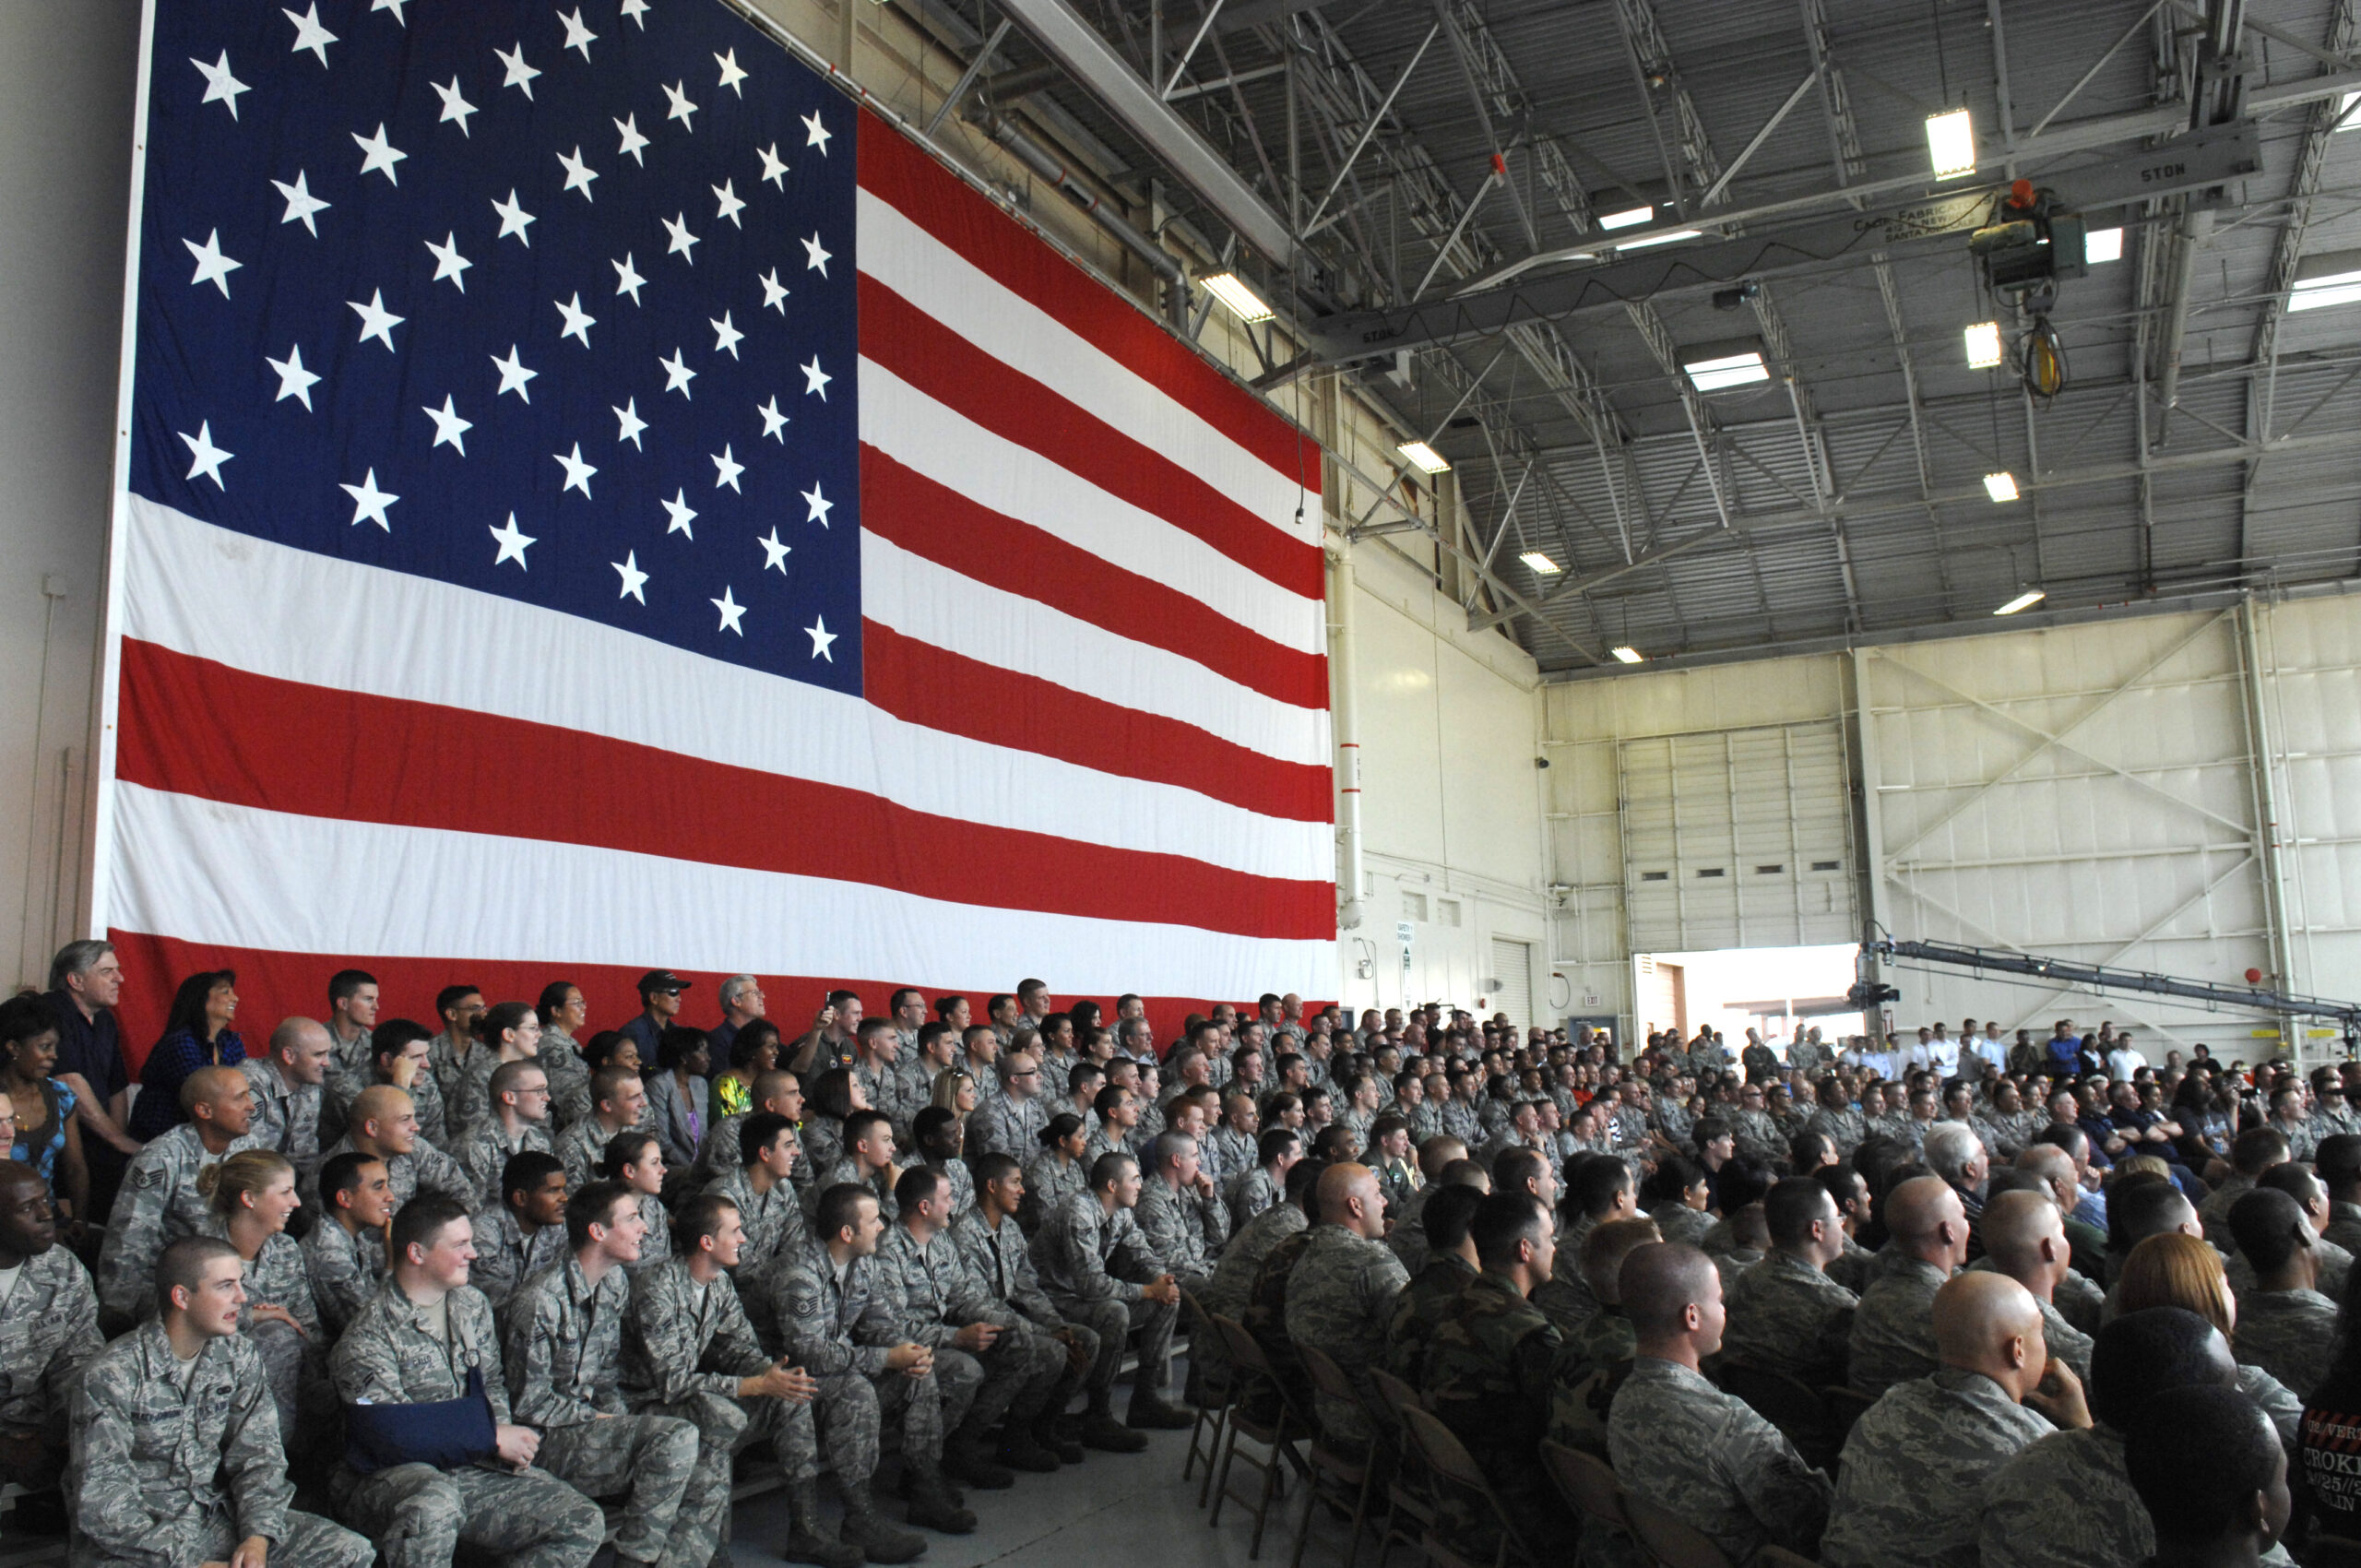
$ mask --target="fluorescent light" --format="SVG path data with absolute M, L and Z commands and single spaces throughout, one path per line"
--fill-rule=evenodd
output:
M 1970 112 L 1964 108 L 1928 117 L 1926 130 L 1933 174 L 1940 179 L 1974 173 L 1977 161 L 1975 136 Z
M 2084 244 L 2086 265 L 2097 265 L 2120 261 L 2123 246 L 2123 230 L 2119 227 L 2087 232 Z
M 1610 231 L 1631 227 L 1647 221 L 1654 216 L 1655 208 L 1651 204 L 1600 216 L 1598 220 L 1600 228 Z
M 1523 552 L 1519 558 L 1529 568 L 1539 575 L 1557 575 L 1562 572 L 1562 567 L 1545 553 L 1536 551 Z
M 2361 103 L 2361 90 L 2344 92 L 2340 98 L 2338 118 L 2333 126 L 2334 131 L 2341 132 L 2361 128 L 2361 114 L 2355 114 L 2355 105 Z
M 1625 250 L 1642 248 L 1700 237 L 1703 231 L 1683 229 L 1644 235 L 1621 243 L 1618 248 Z
M 1999 329 L 1997 322 L 1988 321 L 1971 325 L 1964 329 L 1964 344 L 1969 367 L 1975 369 L 1989 369 L 2001 364 L 2003 357 Z
M 1643 661 L 1643 657 L 1638 650 L 1629 646 L 1617 646 L 1610 650 L 1612 657 L 1620 662 L 1627 664 L 1636 664 Z
M 1255 324 L 1273 319 L 1275 312 L 1255 291 L 1234 273 L 1226 271 L 1199 279 L 1199 282 L 1243 323 Z
M 2292 289 L 2286 308 L 2291 312 L 2335 306 L 2361 301 L 2361 269 L 2297 279 Z
M 1425 441 L 1416 440 L 1399 444 L 1397 451 L 1421 470 L 1430 475 L 1437 474 L 1449 470 L 1452 465 Z
M 2035 588 L 2024 591 L 1992 612 L 1997 617 L 2013 614 L 2043 600 L 2046 597 L 2045 589 Z
M 1769 381 L 1769 374 L 1760 351 L 1750 350 L 1742 353 L 1685 363 L 1682 367 L 1697 391 L 1707 392 L 1738 386 Z
M 2019 490 L 2011 473 L 2004 471 L 1984 475 L 1983 483 L 1991 500 L 1998 505 L 2019 500 Z

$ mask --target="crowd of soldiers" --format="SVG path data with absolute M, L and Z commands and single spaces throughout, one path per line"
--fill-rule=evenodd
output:
M 1160 1041 L 1138 997 L 1055 1008 L 1039 980 L 985 1002 L 896 991 L 879 1016 L 842 991 L 787 1039 L 751 975 L 723 981 L 714 1028 L 682 1023 L 687 980 L 653 969 L 623 1028 L 589 1035 L 581 989 L 553 980 L 531 1005 L 453 984 L 434 998 L 437 1027 L 382 1016 L 376 980 L 350 968 L 330 979 L 326 1019 L 286 1018 L 256 1056 L 196 1064 L 176 1082 L 179 1120 L 128 1155 L 102 1216 L 32 1155 L 61 1128 L 11 1129 L 18 1159 L 0 1165 L 0 1476 L 22 1488 L 16 1525 L 70 1530 L 74 1562 L 446 1565 L 459 1547 L 539 1568 L 616 1559 L 691 1568 L 729 1560 L 733 1474 L 749 1451 L 783 1479 L 789 1526 L 772 1550 L 830 1568 L 915 1559 L 928 1538 L 975 1529 L 966 1493 L 1145 1446 L 1233 1383 L 1211 1320 L 1235 1319 L 1270 1362 L 1267 1386 L 1338 1452 L 1391 1463 L 1378 1373 L 1400 1380 L 1475 1455 L 1490 1494 L 1436 1492 L 1440 1531 L 1461 1555 L 1641 1562 L 1633 1543 L 1575 1515 L 1545 1461 L 1550 1443 L 1608 1460 L 1627 1490 L 1703 1529 L 1740 1565 L 1774 1544 L 1832 1563 L 2131 1566 L 2170 1542 L 2151 1525 L 2142 1446 L 2159 1400 L 2207 1412 L 2227 1453 L 2256 1422 L 2303 1460 L 2323 1530 L 2341 1522 L 2333 1452 L 2361 1438 L 2361 1363 L 2345 1372 L 2337 1303 L 2361 1229 L 2361 1123 L 2347 1128 L 2341 1075 L 2249 1075 L 2176 1052 L 2153 1066 L 2121 1037 L 2003 1052 L 1994 1028 L 1910 1047 L 1655 1037 L 1629 1063 L 1607 1041 L 1427 1008 L 1349 1016 L 1276 995 L 1190 1018 L 1178 1041 Z M 51 994 L 0 1004 L 0 1061 L 49 1061 L 105 1147 L 129 1122 L 103 1071 L 121 970 L 103 943 L 62 953 Z M 2221 1538 L 2281 1561 L 2285 1508 L 2254 1510 L 2214 1485 Z M 1317 1347 L 1351 1387 L 1315 1386 L 1297 1347 Z M 1171 1387 L 1178 1333 L 1190 1334 L 1187 1386 Z M 883 1471 L 904 1507 L 889 1524 L 875 1491 Z

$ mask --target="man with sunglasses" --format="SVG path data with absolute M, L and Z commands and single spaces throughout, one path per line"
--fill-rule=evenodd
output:
M 658 1045 L 663 1030 L 676 1022 L 682 1010 L 682 995 L 691 983 L 667 969 L 653 969 L 641 976 L 636 988 L 643 1005 L 643 1013 L 623 1025 L 619 1031 L 636 1043 L 642 1063 L 655 1063 L 658 1059 Z

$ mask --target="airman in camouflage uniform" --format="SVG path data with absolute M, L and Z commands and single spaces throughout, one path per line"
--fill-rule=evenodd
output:
M 361 1152 L 385 1161 L 395 1209 L 404 1206 L 421 1191 L 442 1193 L 470 1207 L 475 1202 L 475 1187 L 469 1176 L 448 1155 L 419 1135 L 412 1103 L 402 1090 L 383 1085 L 372 1087 L 352 1103 L 354 1127 L 323 1154 L 323 1164 L 339 1153 Z M 304 1194 L 308 1203 L 316 1198 L 316 1187 Z M 378 1129 L 373 1135 L 362 1129 L 373 1125 Z
M 14 1288 L 0 1304 L 0 1478 L 34 1492 L 51 1492 L 60 1481 L 66 1452 L 68 1411 L 83 1368 L 106 1348 L 98 1327 L 98 1304 L 88 1272 L 70 1250 L 55 1245 L 55 1222 L 48 1188 L 30 1164 L 0 1160 L 0 1258 L 19 1271 Z
M 1421 1385 L 1426 1359 L 1434 1328 L 1477 1272 L 1475 1266 L 1456 1253 L 1432 1253 L 1425 1267 L 1409 1279 L 1397 1298 L 1388 1325 L 1384 1369 L 1414 1388 Z
M 1642 1355 L 1615 1396 L 1608 1430 L 1611 1462 L 1633 1492 L 1713 1537 L 1733 1562 L 1746 1562 L 1766 1542 L 1809 1555 L 1828 1517 L 1832 1491 L 1828 1477 L 1806 1463 L 1785 1436 L 1742 1401 L 1717 1389 L 1696 1371 L 1670 1360 Z
M 1320 1199 L 1327 1223 L 1317 1228 L 1290 1275 L 1285 1312 L 1287 1332 L 1297 1344 L 1319 1348 L 1359 1388 L 1365 1402 L 1378 1398 L 1367 1372 L 1382 1361 L 1396 1297 L 1409 1282 L 1401 1262 L 1382 1245 L 1383 1205 L 1375 1171 L 1357 1163 L 1330 1166 L 1320 1180 Z M 1361 1404 L 1315 1393 L 1315 1409 L 1325 1441 L 1341 1451 L 1364 1450 L 1376 1435 Z
M 1170 1412 L 1159 1397 L 1168 1379 L 1171 1341 L 1178 1319 L 1179 1289 L 1133 1217 L 1143 1182 L 1137 1164 L 1128 1155 L 1102 1157 L 1100 1168 L 1109 1179 L 1064 1199 L 1050 1213 L 1030 1244 L 1030 1256 L 1044 1289 L 1062 1316 L 1097 1328 L 1112 1316 L 1100 1311 L 1101 1303 L 1118 1304 L 1142 1336 L 1131 1415 L 1154 1420 Z M 1098 1354 L 1087 1384 L 1092 1417 L 1107 1417 L 1123 1354 L 1125 1333 L 1099 1331 Z
M 527 1151 L 553 1153 L 548 1127 L 544 1123 L 522 1122 L 512 1134 L 497 1114 L 489 1114 L 454 1145 L 450 1155 L 473 1185 L 475 1194 L 473 1206 L 481 1211 L 501 1207 L 503 1195 L 499 1190 L 503 1172 L 509 1158 Z
M 257 1146 L 276 1150 L 297 1167 L 300 1185 L 307 1185 L 323 1158 L 318 1119 L 331 1040 L 325 1027 L 309 1018 L 288 1018 L 274 1030 L 266 1051 L 238 1063 L 255 1098 L 249 1130 Z M 282 1055 L 292 1059 L 282 1064 Z
M 1228 1240 L 1229 1219 L 1214 1184 L 1200 1168 L 1196 1140 L 1175 1134 L 1161 1137 L 1150 1146 L 1135 1218 L 1141 1230 L 1167 1270 L 1192 1293 L 1210 1278 L 1220 1252 Z
M 1305 1230 L 1311 1222 L 1298 1202 L 1282 1201 L 1252 1218 L 1236 1231 L 1216 1265 L 1212 1277 L 1196 1295 L 1204 1313 L 1241 1320 L 1257 1275 L 1272 1252 L 1288 1239 Z M 1227 1365 L 1227 1355 L 1217 1335 L 1209 1330 L 1196 1334 L 1190 1348 L 1192 1367 L 1214 1371 Z
M 551 1121 L 559 1129 L 569 1127 L 590 1114 L 589 1070 L 571 1035 L 555 1025 L 545 1026 L 537 1058 L 548 1075 L 552 1098 Z
M 503 1311 L 504 1371 L 515 1420 L 542 1432 L 537 1465 L 595 1498 L 626 1494 L 625 1509 L 614 1540 L 618 1554 L 669 1568 L 706 1568 L 730 1503 L 729 1468 L 698 1465 L 699 1433 L 688 1422 L 665 1416 L 630 1413 L 620 1386 L 623 1319 L 632 1293 L 623 1253 L 635 1256 L 641 1232 L 632 1194 L 601 1182 L 568 1199 L 568 1231 L 587 1236 L 560 1265 L 531 1277 Z
M 2326 1374 L 2336 1336 L 2337 1309 L 2335 1302 L 2315 1289 L 2298 1289 L 2281 1290 L 2254 1290 L 2240 1296 L 2235 1347 L 2239 1362 L 2265 1370 L 2300 1397 L 2306 1397 Z
M 1821 1562 L 1845 1568 L 1901 1568 L 1972 1560 L 1987 1478 L 2021 1450 L 2054 1429 L 2041 1414 L 2020 1404 L 1987 1375 L 1958 1366 L 1945 1365 L 1929 1376 L 1897 1384 L 1858 1420 L 1844 1447 L 1840 1491 L 1821 1550 Z
M 967 1123 L 967 1146 L 971 1155 L 996 1151 L 1024 1160 L 1039 1150 L 1039 1134 L 1051 1118 L 1051 1107 L 1040 1091 L 1041 1077 L 1018 1077 L 1023 1073 L 1040 1074 L 1042 1070 L 1029 1053 L 1018 1053 L 1009 1057 L 1006 1063 L 1014 1089 L 1006 1081 L 1002 1086 L 1003 1092 L 982 1099 Z
M 255 1345 L 270 1384 L 278 1426 L 292 1448 L 313 1434 L 299 1420 L 299 1411 L 308 1403 L 318 1412 L 326 1342 L 311 1291 L 301 1244 L 282 1230 L 267 1236 L 255 1258 L 244 1264 L 243 1282 L 246 1299 L 236 1325 L 241 1336 Z M 283 1307 L 302 1331 L 274 1320 L 255 1321 L 252 1308 L 257 1303 Z M 210 1213 L 197 1234 L 228 1241 L 228 1222 L 217 1213 Z
M 234 1066 L 199 1068 L 183 1086 L 184 1102 L 191 1106 L 193 1118 L 151 1140 L 131 1160 L 113 1211 L 97 1269 L 97 1292 L 101 1306 L 121 1322 L 136 1321 L 153 1300 L 156 1261 L 171 1241 L 196 1233 L 208 1213 L 207 1198 L 196 1190 L 196 1173 L 230 1155 L 257 1145 L 250 1130 L 253 1097 L 244 1075 Z
M 68 1479 L 76 1526 L 69 1559 L 75 1568 L 228 1562 L 243 1542 L 262 1538 L 278 1568 L 366 1568 L 375 1554 L 370 1541 L 326 1520 L 294 1510 L 279 1425 L 258 1353 L 226 1320 L 206 1329 L 193 1364 L 181 1360 L 164 1323 L 150 1320 L 91 1361 L 72 1406 L 73 1460 Z M 209 1284 L 192 1293 L 192 1309 L 170 1314 L 179 1324 L 210 1313 Z M 228 1291 L 237 1292 L 234 1253 L 226 1259 Z M 208 1276 L 224 1266 L 218 1253 L 208 1264 Z
M 1128 1313 L 1121 1302 L 1097 1302 L 1090 1321 L 1067 1319 L 1042 1288 L 1027 1250 L 1027 1241 L 1014 1216 L 1023 1200 L 1022 1173 L 1009 1156 L 987 1155 L 975 1167 L 980 1185 L 978 1202 L 955 1222 L 950 1234 L 973 1280 L 987 1297 L 1016 1315 L 1033 1333 L 1048 1336 L 1058 1348 L 1062 1363 L 1049 1396 L 1035 1420 L 1033 1435 L 1067 1463 L 1079 1459 L 1086 1434 L 1066 1421 L 1065 1410 L 1098 1358 L 1099 1328 L 1120 1336 L 1128 1330 Z M 1144 1436 L 1113 1427 L 1111 1451 L 1135 1452 L 1146 1446 Z M 1094 1446 L 1110 1436 L 1107 1427 L 1086 1435 Z
M 1814 1387 L 1841 1386 L 1845 1383 L 1857 1297 L 1806 1260 L 1775 1247 L 1758 1264 L 1741 1273 L 1726 1293 L 1728 1324 L 1724 1337 L 1724 1351 Z
M 380 1227 L 351 1232 L 331 1217 L 316 1220 L 301 1243 L 314 1304 L 330 1342 L 340 1336 L 354 1315 L 377 1290 L 385 1276 L 385 1233 Z
M 528 1233 L 511 1206 L 504 1201 L 499 1206 L 475 1214 L 471 1222 L 477 1255 L 470 1273 L 470 1284 L 482 1292 L 496 1313 L 503 1311 L 529 1278 L 562 1263 L 566 1255 L 566 1231 L 562 1217 L 538 1225 Z
M 1932 1330 L 1931 1313 L 1935 1295 L 1949 1277 L 1942 1269 L 1921 1259 L 1888 1252 L 1856 1311 L 1849 1349 L 1847 1385 L 1874 1396 L 1904 1381 L 1929 1375 L 1940 1362 Z

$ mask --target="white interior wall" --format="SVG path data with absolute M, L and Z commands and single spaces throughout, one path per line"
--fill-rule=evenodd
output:
M 87 898 L 83 810 L 103 558 L 108 518 L 139 6 L 129 0 L 82 0 L 69 6 L 11 0 L 0 6 L 0 935 L 9 980 L 41 982 L 50 952 L 78 929 Z

